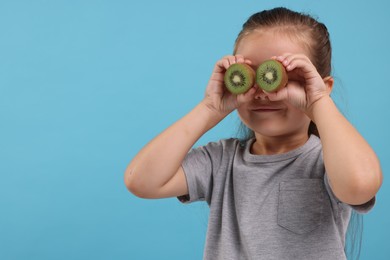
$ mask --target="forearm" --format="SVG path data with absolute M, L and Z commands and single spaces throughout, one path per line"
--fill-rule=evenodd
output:
M 128 166 L 125 172 L 125 181 L 128 186 L 135 186 L 140 189 L 145 190 L 151 190 L 160 188 L 172 178 L 179 168 L 185 156 L 199 138 L 210 129 L 223 119 L 226 115 L 217 114 L 209 109 L 202 102 L 189 113 L 164 131 L 145 146 L 135 157 Z
M 342 201 L 346 203 L 355 205 L 364 203 L 371 199 L 377 192 L 382 182 L 382 175 L 378 158 L 370 146 L 357 131 L 339 111 L 329 96 L 319 99 L 313 106 L 311 116 L 318 128 L 323 148 L 324 163 L 332 189 L 336 196 Z

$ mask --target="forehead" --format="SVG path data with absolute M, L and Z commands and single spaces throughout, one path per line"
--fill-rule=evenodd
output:
M 297 53 L 304 54 L 310 58 L 308 43 L 303 41 L 306 39 L 299 39 L 288 34 L 279 31 L 273 30 L 262 30 L 252 32 L 241 39 L 237 45 L 236 54 L 241 54 L 246 58 L 252 61 L 253 65 L 257 65 L 273 56 L 277 56 L 281 55 L 285 53 L 291 53 L 295 54 Z

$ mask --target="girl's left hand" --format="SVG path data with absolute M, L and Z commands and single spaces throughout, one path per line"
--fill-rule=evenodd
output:
M 303 54 L 293 54 L 287 53 L 280 56 L 274 57 L 273 58 L 281 62 L 286 69 L 289 79 L 285 88 L 283 88 L 276 92 L 270 93 L 266 93 L 268 97 L 271 101 L 286 101 L 305 112 L 307 114 L 311 114 L 311 110 L 314 103 L 325 96 L 329 96 L 332 85 L 328 86 L 325 83 L 332 77 L 322 79 L 315 67 L 307 56 Z

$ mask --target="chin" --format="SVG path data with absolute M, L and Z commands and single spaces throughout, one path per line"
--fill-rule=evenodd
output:
M 282 136 L 291 135 L 291 132 L 285 131 L 286 130 L 276 129 L 262 129 L 260 130 L 254 130 L 255 133 L 261 135 L 261 136 L 272 137 L 278 137 Z
M 304 118 L 300 117 L 291 118 L 287 121 L 286 118 L 278 119 L 274 119 L 270 118 L 265 120 L 264 119 L 260 120 L 258 118 L 244 117 L 240 116 L 241 121 L 250 129 L 261 136 L 274 137 L 290 136 L 301 135 L 308 132 L 309 122 L 310 124 L 310 119 L 305 117 Z
M 293 136 L 305 134 L 308 132 L 308 125 L 304 124 L 298 127 L 297 126 L 296 124 L 292 125 L 279 125 L 281 124 L 273 125 L 264 125 L 252 128 L 251 128 L 255 133 L 261 135 L 261 136 L 272 137 L 280 137 Z

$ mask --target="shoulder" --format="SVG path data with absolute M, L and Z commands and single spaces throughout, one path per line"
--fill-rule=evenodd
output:
M 323 149 L 322 148 L 322 144 L 320 138 L 314 135 L 311 135 L 305 145 L 300 148 L 302 149 L 301 151 L 303 156 L 305 157 L 309 157 L 309 158 L 322 160 L 322 153 Z
M 306 144 L 307 150 L 322 150 L 322 145 L 321 140 L 318 136 L 314 135 L 311 135 L 308 140 Z
M 209 158 L 213 158 L 215 160 L 224 160 L 228 158 L 233 157 L 237 150 L 238 149 L 242 149 L 243 145 L 241 140 L 237 138 L 228 138 L 224 139 L 221 139 L 217 141 L 207 142 L 209 143 L 192 148 L 188 155 L 191 156 L 201 156 L 205 156 Z
M 245 143 L 244 143 L 240 140 L 237 138 L 228 138 L 224 139 L 221 139 L 217 141 L 208 142 L 207 144 L 199 146 L 196 148 L 194 149 L 200 149 L 213 150 L 217 149 L 218 150 L 228 150 L 236 148 L 241 146 L 245 146 Z

